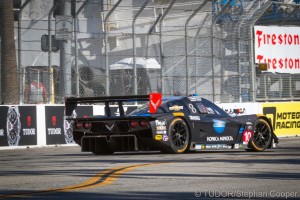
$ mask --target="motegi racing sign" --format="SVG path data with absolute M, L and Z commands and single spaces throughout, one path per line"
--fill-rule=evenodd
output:
M 292 136 L 299 135 L 300 133 L 300 103 L 298 102 L 290 102 L 286 103 L 264 103 L 262 104 L 263 114 L 265 115 L 271 120 L 274 131 L 275 132 L 277 136 Z
M 300 46 L 300 27 L 296 27 L 258 26 L 254 26 L 255 44 L 255 63 L 268 63 L 268 72 L 289 73 L 300 73 L 300 56 L 299 52 Z

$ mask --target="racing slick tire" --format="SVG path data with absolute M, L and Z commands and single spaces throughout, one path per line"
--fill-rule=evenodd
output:
M 254 131 L 253 135 L 248 144 L 250 150 L 257 151 L 263 151 L 270 146 L 270 145 L 272 141 L 272 129 L 268 122 L 264 119 L 259 118 L 259 119 L 256 120 L 254 124 Z
M 188 148 L 190 141 L 190 134 L 189 129 L 187 125 L 183 119 L 179 118 L 174 118 L 171 122 L 168 130 L 169 140 L 169 148 L 168 148 L 162 151 L 164 152 L 177 154 L 186 152 Z

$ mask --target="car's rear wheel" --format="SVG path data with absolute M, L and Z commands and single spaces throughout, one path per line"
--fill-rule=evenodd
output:
M 264 119 L 257 119 L 255 123 L 254 124 L 254 133 L 252 137 L 249 142 L 249 146 L 252 150 L 257 151 L 263 151 L 270 146 L 272 139 L 272 131 L 271 127 L 268 122 Z
M 187 125 L 183 119 L 179 118 L 176 118 L 172 120 L 170 124 L 168 133 L 169 135 L 169 145 L 170 145 L 167 151 L 167 152 L 172 153 L 182 153 L 186 151 L 190 142 L 190 136 L 189 129 Z

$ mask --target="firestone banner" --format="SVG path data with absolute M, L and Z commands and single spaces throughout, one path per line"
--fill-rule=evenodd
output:
M 255 63 L 268 63 L 268 72 L 289 73 L 293 74 L 300 73 L 300 53 L 299 55 L 300 47 L 300 27 L 296 27 L 262 26 L 254 26 L 255 44 Z
M 298 102 L 291 102 L 287 103 L 263 103 L 262 106 L 263 114 L 267 116 L 271 121 L 275 132 L 277 136 L 293 136 L 300 135 L 300 103 Z

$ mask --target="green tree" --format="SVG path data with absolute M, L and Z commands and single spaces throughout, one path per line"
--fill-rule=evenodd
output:
M 0 70 L 1 78 L 1 99 L 2 103 L 7 104 L 19 104 L 19 84 L 17 64 L 16 57 L 16 53 L 14 37 L 14 23 L 13 4 L 13 0 L 0 0 L 0 26 L 1 48 L 1 72 Z

